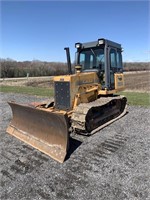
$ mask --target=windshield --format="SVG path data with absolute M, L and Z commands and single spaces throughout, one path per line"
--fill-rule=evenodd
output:
M 79 64 L 82 65 L 82 70 L 91 69 L 95 69 L 95 68 L 99 69 L 104 70 L 104 60 L 105 62 L 104 53 L 104 49 L 92 48 L 87 48 L 89 49 L 85 49 L 80 52 L 79 57 Z

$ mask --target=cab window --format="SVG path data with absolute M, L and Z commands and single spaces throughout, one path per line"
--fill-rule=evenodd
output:
M 93 68 L 101 69 L 103 68 L 104 70 L 104 49 L 92 48 L 88 49 L 86 49 L 80 52 L 79 61 L 80 65 L 82 65 L 82 69 L 84 70 L 89 69 L 95 69 Z
M 113 68 L 118 68 L 118 71 L 121 67 L 122 69 L 122 59 L 121 52 L 118 48 L 118 50 L 114 49 L 111 49 L 110 52 L 110 67 Z
M 116 50 L 115 49 L 111 49 L 110 52 L 110 67 L 112 68 L 116 68 L 117 66 L 116 54 Z

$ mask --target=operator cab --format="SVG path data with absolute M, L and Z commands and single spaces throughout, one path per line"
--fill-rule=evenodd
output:
M 123 68 L 122 63 L 122 54 L 121 56 L 122 49 L 120 44 L 102 38 L 97 41 L 85 43 L 76 43 L 75 46 L 77 48 L 76 57 L 76 65 L 81 65 L 82 67 L 82 72 L 95 72 L 97 73 L 103 88 L 104 89 L 114 89 L 114 73 L 119 72 L 121 73 Z

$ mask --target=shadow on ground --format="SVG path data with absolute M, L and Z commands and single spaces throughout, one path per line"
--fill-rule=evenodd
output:
M 67 155 L 65 159 L 65 161 L 69 159 L 71 155 L 82 143 L 82 142 L 76 139 L 70 137 L 69 140 L 69 149 L 67 153 Z

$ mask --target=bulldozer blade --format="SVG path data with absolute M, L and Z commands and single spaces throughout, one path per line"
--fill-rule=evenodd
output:
M 68 145 L 68 116 L 65 114 L 53 112 L 47 109 L 41 109 L 29 106 L 30 105 L 23 105 L 12 102 L 8 102 L 12 110 L 13 116 L 13 118 L 10 123 L 6 131 L 10 134 L 41 151 L 61 163 L 63 163 L 67 153 Z

